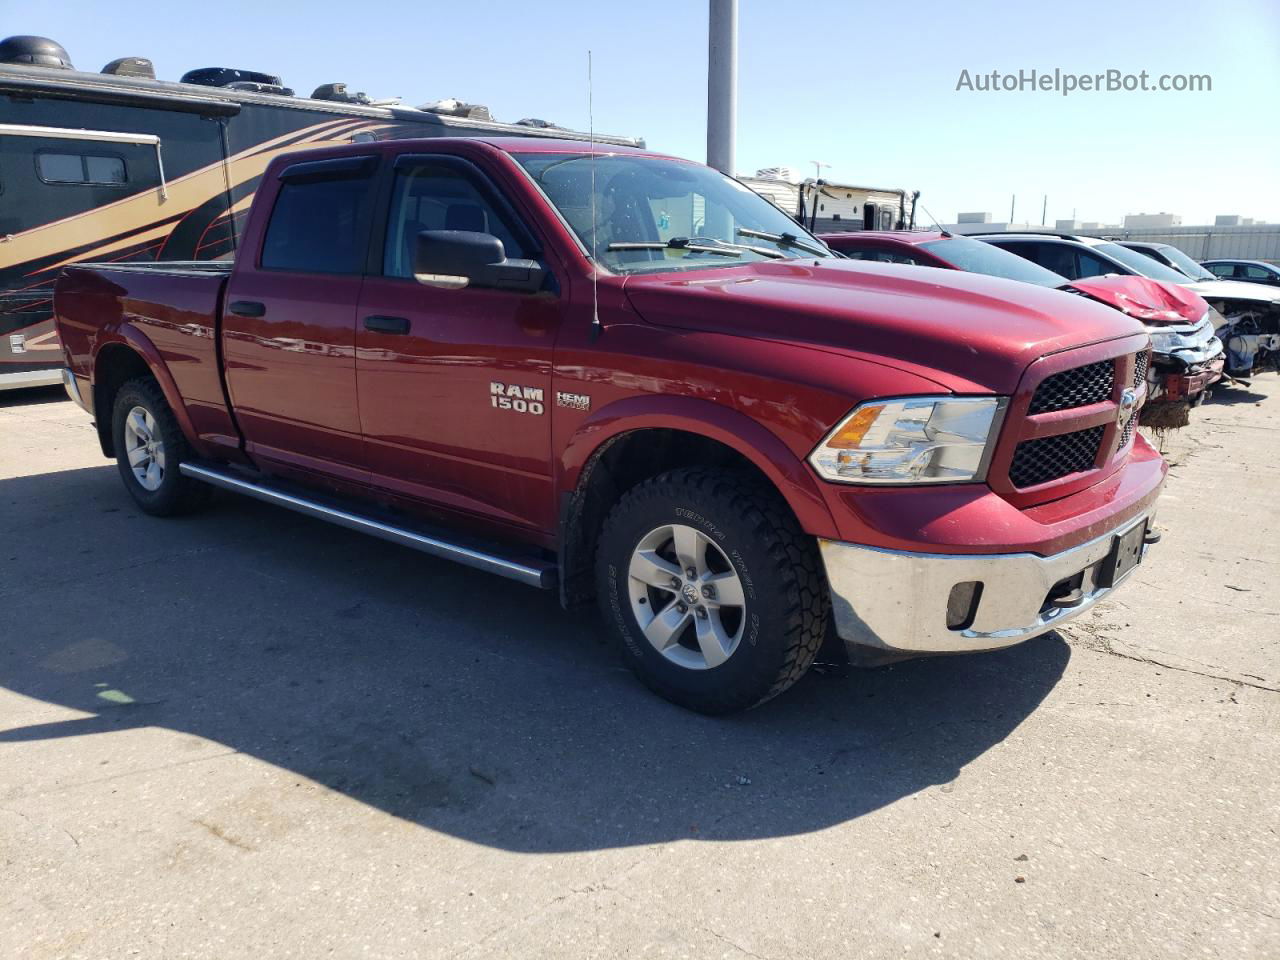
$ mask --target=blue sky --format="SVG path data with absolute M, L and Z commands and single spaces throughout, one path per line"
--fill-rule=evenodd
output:
M 1019 218 L 1039 222 L 1043 194 L 1048 194 L 1048 217 L 1116 221 L 1126 213 L 1170 211 L 1195 224 L 1225 212 L 1280 222 L 1280 4 L 1273 0 L 1033 3 L 963 2 L 869 3 L 816 0 L 803 4 L 740 0 L 739 174 L 782 163 L 811 171 L 814 158 L 831 164 L 827 177 L 846 182 L 922 190 L 922 201 L 940 220 L 951 221 L 958 210 L 988 210 L 1004 221 L 1015 193 Z M 393 0 L 179 4 L 132 0 L 110 15 L 101 1 L 47 0 L 42 4 L 0 0 L 5 32 L 51 36 L 67 47 L 78 69 L 95 70 L 118 55 L 146 55 L 164 80 L 197 66 L 224 65 L 275 72 L 301 93 L 335 80 L 378 97 L 402 95 L 409 105 L 449 96 L 487 104 L 499 120 L 535 116 L 586 129 L 586 50 L 594 50 L 596 129 L 642 137 L 655 149 L 705 160 L 706 3 L 701 0 L 614 3 Z M 1055 69 L 1080 73 L 1107 70 L 1212 75 L 1209 93 L 957 93 L 959 73 Z

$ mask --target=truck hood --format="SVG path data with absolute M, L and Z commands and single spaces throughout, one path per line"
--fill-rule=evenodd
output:
M 1042 356 L 1091 343 L 1143 332 L 1140 322 L 1083 297 L 1015 281 L 958 271 L 860 261 L 791 259 L 677 274 L 636 275 L 627 278 L 623 287 L 634 309 L 650 324 L 807 344 L 891 365 L 928 378 L 958 392 L 1012 393 L 1028 364 Z
M 1064 289 L 1074 289 L 1146 323 L 1156 325 L 1182 325 L 1198 323 L 1208 310 L 1208 305 L 1202 297 L 1188 287 L 1132 275 L 1108 275 L 1074 280 Z
M 1194 292 L 1205 300 L 1218 299 L 1242 300 L 1273 304 L 1280 304 L 1280 288 L 1270 288 L 1264 285 L 1231 280 L 1217 280 L 1195 281 L 1190 280 L 1182 287 Z

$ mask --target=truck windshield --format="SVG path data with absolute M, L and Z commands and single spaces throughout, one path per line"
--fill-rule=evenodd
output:
M 924 242 L 920 246 L 961 270 L 1036 284 L 1047 287 L 1056 288 L 1068 284 L 1067 278 L 1034 263 L 1018 255 L 981 241 L 959 236 Z
M 776 207 L 741 184 L 705 166 L 666 158 L 620 154 L 584 154 L 516 153 L 515 158 L 553 204 L 587 250 L 593 251 L 601 264 L 613 272 L 624 274 L 673 271 L 795 257 L 833 256 L 828 247 Z M 594 211 L 592 201 L 593 165 L 595 190 Z

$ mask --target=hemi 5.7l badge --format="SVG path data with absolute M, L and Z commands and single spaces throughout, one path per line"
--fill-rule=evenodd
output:
M 497 409 L 542 416 L 544 412 L 544 393 L 542 389 L 515 384 L 506 384 L 494 381 L 490 383 L 491 405 Z
M 586 411 L 590 409 L 591 401 L 589 395 L 561 391 L 557 391 L 556 396 L 556 402 L 558 406 L 580 411 Z

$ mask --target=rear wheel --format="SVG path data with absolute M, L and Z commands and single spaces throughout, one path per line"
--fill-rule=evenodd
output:
M 752 707 L 779 694 L 800 678 L 812 663 L 824 635 L 828 609 L 815 543 L 801 531 L 776 494 L 747 477 L 729 472 L 687 468 L 663 474 L 626 492 L 606 519 L 597 556 L 598 595 L 628 665 L 655 692 L 683 706 L 704 713 L 725 713 Z
M 180 463 L 189 457 L 188 445 L 157 383 L 148 377 L 125 382 L 116 395 L 112 413 L 112 433 L 119 471 L 127 489 L 142 510 L 155 516 L 168 516 L 189 512 L 206 504 L 212 496 L 212 488 L 182 475 L 179 470 Z

